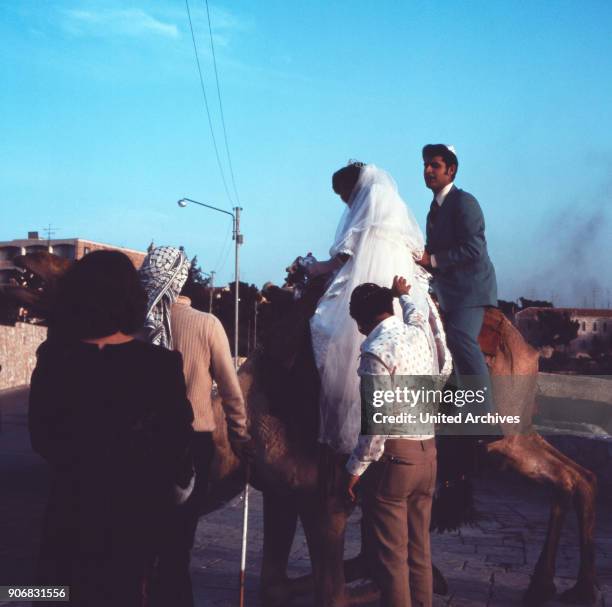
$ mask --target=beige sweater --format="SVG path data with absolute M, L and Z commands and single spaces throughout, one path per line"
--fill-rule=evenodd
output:
M 226 416 L 230 438 L 244 439 L 248 437 L 244 401 L 232 360 L 228 339 L 224 329 L 219 320 L 213 315 L 193 309 L 188 298 L 181 296 L 171 308 L 171 325 L 174 348 L 183 355 L 183 366 L 187 387 L 187 393 L 193 409 L 194 417 L 193 427 L 197 431 L 211 432 L 216 428 L 211 405 L 211 395 L 213 379 L 217 382 L 218 390 Z

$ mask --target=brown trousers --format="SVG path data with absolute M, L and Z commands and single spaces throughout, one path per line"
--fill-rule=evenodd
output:
M 372 464 L 366 474 L 363 498 L 364 524 L 365 538 L 373 575 L 382 592 L 381 607 L 432 607 L 432 569 L 429 527 L 430 528 L 431 508 L 436 476 L 436 450 L 434 438 L 424 441 L 400 439 L 388 439 L 385 444 L 385 452 L 380 461 Z

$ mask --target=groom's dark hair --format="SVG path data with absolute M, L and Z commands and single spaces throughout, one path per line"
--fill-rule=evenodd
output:
M 437 156 L 442 157 L 447 167 L 454 165 L 456 168 L 455 173 L 455 177 L 458 171 L 458 158 L 445 144 L 428 144 L 423 147 L 422 152 L 423 160 Z
M 354 289 L 351 296 L 349 311 L 352 318 L 360 325 L 366 324 L 371 322 L 378 316 L 384 313 L 394 314 L 393 303 L 394 296 L 392 290 L 388 288 L 379 286 L 373 283 L 363 283 Z

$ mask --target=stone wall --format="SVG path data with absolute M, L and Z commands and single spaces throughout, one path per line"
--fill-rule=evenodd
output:
M 47 328 L 27 323 L 17 323 L 14 327 L 0 325 L 0 390 L 20 386 L 29 383 L 31 375 L 36 363 L 35 353 L 38 347 L 46 338 Z

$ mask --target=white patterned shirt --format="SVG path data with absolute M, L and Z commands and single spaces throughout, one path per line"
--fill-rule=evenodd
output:
M 358 371 L 359 375 L 434 375 L 434 361 L 427 335 L 428 322 L 424 315 L 417 309 L 409 296 L 405 295 L 399 298 L 403 314 L 403 321 L 395 316 L 391 316 L 380 323 L 368 336 L 361 346 L 361 359 Z M 379 460 L 383 453 L 386 439 L 390 437 L 394 439 L 423 440 L 432 438 L 433 434 L 426 435 L 361 435 L 355 448 L 347 463 L 346 468 L 351 475 L 361 475 L 373 461 Z

